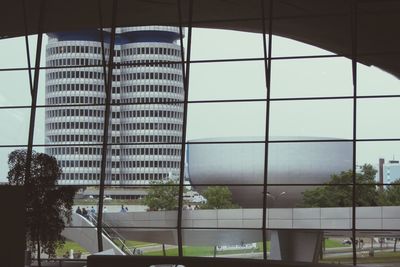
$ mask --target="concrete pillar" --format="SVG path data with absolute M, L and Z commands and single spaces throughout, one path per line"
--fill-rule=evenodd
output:
M 271 244 L 270 259 L 273 260 L 296 261 L 299 262 L 310 262 L 314 263 L 318 262 L 319 254 L 321 250 L 321 246 L 323 234 L 321 231 L 290 230 L 271 230 Z

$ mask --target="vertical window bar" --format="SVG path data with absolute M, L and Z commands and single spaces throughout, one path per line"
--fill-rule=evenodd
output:
M 267 228 L 266 222 L 267 216 L 267 204 L 268 199 L 267 196 L 268 188 L 267 190 L 268 182 L 268 170 L 269 148 L 269 131 L 270 103 L 271 81 L 271 67 L 272 45 L 272 39 L 273 5 L 273 0 L 269 0 L 269 15 L 268 22 L 269 20 L 268 31 L 268 49 L 267 46 L 266 36 L 265 13 L 265 0 L 261 0 L 262 18 L 263 49 L 266 92 L 266 121 L 265 136 L 264 159 L 264 170 L 263 193 L 263 210 L 262 223 L 263 259 L 267 260 Z
M 191 53 L 192 33 L 192 29 L 193 1 L 189 0 L 189 7 L 188 30 L 187 51 L 186 66 L 185 62 L 183 40 L 183 26 L 182 9 L 181 0 L 177 0 L 178 8 L 179 25 L 180 35 L 180 39 L 181 61 L 183 80 L 184 92 L 184 98 L 183 125 L 182 129 L 181 152 L 180 169 L 179 184 L 178 207 L 177 229 L 178 243 L 178 254 L 181 258 L 183 255 L 182 232 L 182 219 L 183 197 L 184 180 L 185 160 L 185 155 L 187 124 L 188 99 L 189 89 L 189 81 L 190 65 Z
M 30 168 L 32 157 L 33 146 L 33 142 L 35 123 L 37 103 L 37 97 L 39 80 L 40 68 L 40 64 L 42 45 L 42 39 L 43 35 L 42 30 L 44 14 L 46 0 L 41 0 L 40 5 L 38 27 L 38 34 L 36 48 L 36 52 L 35 65 L 33 85 L 31 89 L 31 108 L 29 130 L 28 143 L 27 152 L 27 156 L 25 170 L 25 184 L 30 181 L 31 171 L 30 173 Z M 30 57 L 29 50 L 27 50 L 28 57 Z M 24 20 L 26 20 L 26 16 L 24 16 Z
M 103 206 L 104 194 L 105 180 L 107 159 L 108 141 L 108 137 L 110 114 L 110 106 L 112 94 L 111 95 L 112 84 L 112 80 L 114 61 L 113 63 L 115 41 L 116 25 L 116 17 L 118 4 L 118 0 L 113 0 L 112 11 L 111 34 L 109 51 L 108 66 L 108 73 L 104 73 L 105 90 L 106 98 L 105 104 L 104 123 L 103 133 L 102 156 L 101 166 L 100 181 L 99 196 L 98 211 L 97 226 L 98 248 L 99 251 L 103 251 L 102 234 L 102 228 Z M 102 46 L 103 60 L 103 70 L 105 65 L 104 44 L 104 37 L 101 29 Z M 100 20 L 102 23 L 101 5 L 100 0 L 99 3 Z
M 353 175 L 352 184 L 352 245 L 353 265 L 356 266 L 357 265 L 356 242 L 356 187 L 356 152 L 357 125 L 357 7 L 357 0 L 353 0 L 350 4 L 351 4 L 351 13 L 350 17 L 351 23 L 350 22 L 351 30 L 352 70 L 353 96 L 353 138 L 352 142 L 353 146 L 353 162 L 352 171 Z
M 26 191 L 26 196 L 29 197 L 31 178 L 31 166 L 33 147 L 33 142 L 35 123 L 37 103 L 38 86 L 39 82 L 40 64 L 43 32 L 42 34 L 43 21 L 46 1 L 47 0 L 41 0 L 40 3 L 39 15 L 38 28 L 38 34 L 36 48 L 35 68 L 34 73 L 34 80 L 32 85 L 31 73 L 30 76 L 31 108 L 29 130 L 28 143 L 26 159 L 25 172 L 25 180 L 24 187 Z M 25 3 L 23 3 L 24 21 L 24 26 L 26 26 L 26 20 L 27 20 L 25 9 Z M 28 62 L 30 62 L 30 57 L 29 48 L 26 43 Z M 37 248 L 37 254 L 39 258 L 41 252 L 40 245 Z M 25 38 L 27 39 L 28 32 L 26 27 L 25 28 Z M 28 63 L 28 69 L 29 73 L 31 72 L 30 63 Z
M 33 89 L 32 79 L 31 66 L 31 61 L 29 47 L 28 31 L 27 20 L 26 4 L 26 0 L 22 0 L 23 14 L 23 19 L 25 35 L 25 42 L 27 58 L 28 71 L 30 88 L 31 95 L 32 95 Z

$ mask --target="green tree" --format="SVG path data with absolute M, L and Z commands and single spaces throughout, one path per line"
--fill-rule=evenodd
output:
M 397 179 L 385 188 L 381 195 L 381 205 L 392 206 L 400 206 L 400 179 Z
M 301 206 L 306 207 L 341 207 L 352 206 L 353 192 L 351 184 L 353 183 L 353 172 L 350 170 L 344 171 L 339 174 L 333 174 L 329 182 L 327 182 L 325 186 L 321 186 L 314 189 L 306 190 L 303 194 L 303 202 Z M 375 183 L 375 176 L 377 171 L 369 164 L 365 164 L 361 169 L 361 173 L 356 173 L 356 183 L 360 184 L 356 186 L 356 206 L 376 206 L 380 204 L 380 197 L 378 189 Z
M 206 203 L 201 205 L 202 210 L 203 209 L 223 209 L 236 208 L 240 207 L 238 205 L 233 203 L 232 200 L 232 194 L 228 187 L 226 186 L 209 186 L 203 193 L 202 195 L 207 199 Z
M 20 186 L 24 185 L 27 191 L 26 193 L 27 247 L 33 251 L 37 251 L 38 264 L 41 266 L 40 256 L 41 250 L 51 257 L 56 255 L 56 249 L 65 244 L 65 238 L 60 234 L 65 227 L 65 223 L 70 221 L 72 212 L 73 199 L 76 191 L 73 187 L 63 187 L 57 186 L 57 180 L 63 172 L 55 158 L 46 154 L 33 151 L 30 168 L 30 180 L 27 179 L 25 171 L 27 156 L 27 150 L 15 150 L 9 154 L 8 161 L 9 168 L 8 177 L 9 184 Z
M 151 182 L 147 194 L 143 199 L 143 203 L 148 206 L 149 210 L 153 211 L 162 210 L 174 210 L 178 209 L 178 203 L 179 187 L 177 181 L 173 179 L 162 181 L 155 181 Z

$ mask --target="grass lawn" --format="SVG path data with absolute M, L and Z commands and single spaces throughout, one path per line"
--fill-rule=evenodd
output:
M 131 240 L 126 240 L 125 243 L 127 247 L 132 248 L 137 248 L 149 246 L 157 245 L 159 244 L 153 243 L 144 242 Z
M 213 256 L 214 254 L 214 247 L 212 246 L 187 246 L 183 247 L 183 255 L 186 256 Z M 249 249 L 233 250 L 219 251 L 218 250 L 217 255 L 223 255 L 238 254 L 254 252 L 262 252 L 262 242 L 258 242 L 257 245 L 257 249 L 252 249 L 254 250 Z M 166 255 L 169 256 L 178 256 L 178 248 L 173 248 L 171 249 L 167 249 L 166 251 Z M 149 256 L 162 256 L 164 251 L 161 250 L 157 251 L 145 252 L 144 255 Z M 269 241 L 267 245 L 267 246 L 269 250 Z
M 183 252 L 185 256 L 209 256 L 213 255 L 213 247 L 205 246 L 198 246 L 194 247 L 183 247 Z M 173 248 L 171 249 L 167 249 L 166 251 L 166 255 L 169 256 L 178 256 L 178 248 Z M 161 250 L 157 251 L 145 252 L 144 255 L 149 256 L 162 256 L 164 251 Z
M 325 239 L 325 247 L 328 248 L 344 247 L 347 246 L 343 244 L 339 241 L 330 239 L 326 238 L 328 239 Z
M 186 246 L 182 249 L 185 256 L 214 256 L 214 246 Z M 87 250 L 79 245 L 79 244 L 72 241 L 67 240 L 62 248 L 57 249 L 56 253 L 58 257 L 62 257 L 65 253 L 70 251 L 72 249 L 76 252 L 80 251 L 86 254 Z M 262 252 L 262 242 L 257 242 L 257 249 L 252 250 L 248 249 L 244 250 L 234 250 L 218 251 L 216 255 L 225 255 L 246 253 L 255 252 Z M 160 245 L 161 244 L 152 243 L 130 240 L 126 240 L 125 243 L 129 248 L 139 248 L 143 247 Z M 326 248 L 344 247 L 344 245 L 340 242 L 335 240 L 327 239 L 326 238 L 325 243 Z M 166 256 L 178 256 L 178 249 L 176 248 L 166 249 Z M 160 249 L 161 250 L 145 252 L 144 255 L 153 256 L 162 256 L 164 252 Z M 344 257 L 339 259 L 344 262 L 348 259 L 351 263 L 351 258 Z M 267 251 L 271 250 L 270 249 L 270 241 L 267 242 Z M 325 262 L 330 262 L 337 259 L 331 258 Z M 375 258 L 381 257 L 381 253 L 377 253 Z M 400 254 L 398 252 L 396 257 L 400 258 Z
M 364 252 L 364 256 L 362 256 L 358 254 L 357 259 L 357 263 L 363 264 L 364 263 L 399 263 L 400 265 L 400 252 L 379 252 L 375 251 L 375 256 L 373 257 L 368 256 L 368 252 Z M 352 257 L 350 256 L 339 256 L 337 257 L 330 257 L 329 259 L 325 259 L 320 262 L 324 263 L 352 263 Z
M 185 256 L 214 256 L 214 246 L 186 246 L 182 249 Z M 262 242 L 257 242 L 257 249 L 252 250 L 246 249 L 248 250 L 234 250 L 218 251 L 216 255 L 223 255 L 238 254 L 254 252 L 263 252 L 262 246 Z M 341 242 L 336 240 L 326 239 L 325 244 L 326 248 L 345 247 Z M 178 251 L 177 247 L 172 249 L 166 249 L 166 256 L 178 256 Z M 162 256 L 163 254 L 162 249 L 157 251 L 145 252 L 144 255 L 153 256 Z M 267 251 L 270 251 L 270 240 L 267 243 Z M 133 241 L 131 242 L 137 242 Z M 149 243 L 144 243 L 147 244 Z
M 72 241 L 66 240 L 66 241 L 63 247 L 57 249 L 56 252 L 57 257 L 62 257 L 65 253 L 70 251 L 72 248 L 74 252 L 79 252 L 86 253 L 87 251 L 86 249 L 82 247 L 77 243 Z
M 142 201 L 138 199 L 126 200 L 116 200 L 112 199 L 114 200 L 110 200 L 104 201 L 105 206 L 106 205 L 141 205 Z M 74 201 L 74 205 L 78 205 L 83 206 L 88 205 L 86 206 L 97 205 L 98 203 L 98 199 L 75 199 Z

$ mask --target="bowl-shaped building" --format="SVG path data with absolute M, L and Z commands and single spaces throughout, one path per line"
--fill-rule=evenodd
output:
M 332 175 L 352 169 L 352 142 L 339 139 L 292 137 L 276 137 L 270 140 L 278 141 L 268 144 L 267 201 L 269 207 L 290 207 L 299 206 L 302 201 L 302 193 L 307 189 L 311 189 L 328 181 Z M 187 149 L 188 176 L 193 186 L 200 191 L 214 184 L 226 184 L 230 188 L 234 202 L 243 207 L 252 208 L 262 207 L 265 157 L 265 143 L 259 142 L 264 140 L 255 137 L 247 138 L 241 140 L 249 140 L 251 143 L 228 143 L 233 140 L 215 138 L 191 141 Z M 290 139 L 300 140 L 295 142 L 283 142 Z

